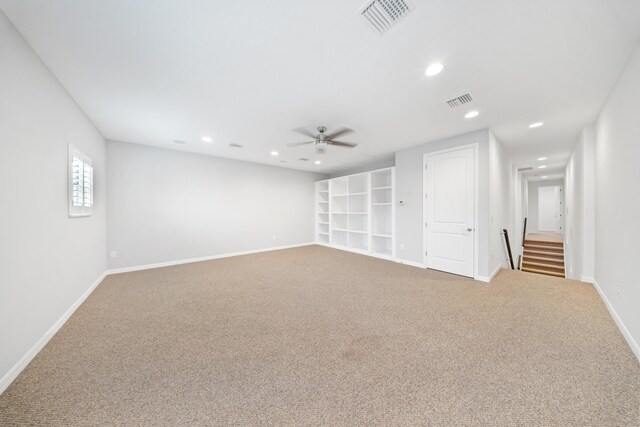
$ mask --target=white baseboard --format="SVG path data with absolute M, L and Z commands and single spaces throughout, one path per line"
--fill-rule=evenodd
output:
M 401 264 L 407 265 L 419 268 L 425 269 L 427 267 L 422 263 L 416 262 L 408 260 L 400 259 L 399 258 L 395 261 Z
M 172 266 L 183 264 L 212 260 L 231 257 L 279 250 L 307 246 L 317 244 L 314 242 L 307 242 L 305 243 L 273 247 L 264 248 L 224 254 L 194 258 L 158 263 L 121 268 L 111 269 L 107 270 L 106 274 L 109 275 L 137 271 Z
M 105 271 L 98 278 L 80 297 L 50 328 L 36 343 L 4 376 L 0 380 L 0 395 L 4 392 L 24 369 L 60 329 L 73 314 L 76 310 L 87 298 L 103 280 L 107 275 Z
M 610 314 L 614 320 L 625 339 L 638 360 L 640 362 L 640 347 L 634 339 L 620 318 L 604 293 L 598 284 L 596 280 L 592 279 L 592 283 L 603 301 Z
M 490 283 L 497 274 L 504 266 L 501 264 L 499 264 L 492 273 L 488 276 L 483 276 L 479 275 L 475 277 L 475 280 L 487 283 Z
M 583 276 L 581 276 L 580 280 L 583 282 L 589 283 L 593 285 L 594 283 L 595 285 L 595 279 L 591 277 Z

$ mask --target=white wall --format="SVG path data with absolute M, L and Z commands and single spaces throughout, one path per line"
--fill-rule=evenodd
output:
M 640 343 L 640 285 L 638 267 L 638 259 L 640 239 L 640 227 L 637 222 L 640 217 L 640 76 L 640 45 L 633 54 L 615 86 L 600 115 L 595 126 L 595 279 L 600 288 L 636 343 Z
M 404 206 L 396 206 L 396 256 L 401 260 L 422 264 L 424 251 L 423 244 L 423 154 L 475 143 L 479 143 L 479 180 L 478 209 L 479 225 L 476 231 L 479 244 L 478 274 L 486 278 L 490 274 L 489 267 L 489 185 L 488 129 L 478 131 L 469 133 L 428 143 L 415 147 L 397 152 L 395 161 L 396 169 L 396 199 L 405 201 Z
M 269 166 L 125 143 L 109 141 L 107 150 L 108 226 L 108 251 L 117 251 L 117 258 L 108 259 L 108 268 L 113 269 L 182 260 L 314 241 L 314 182 L 327 176 Z
M 582 275 L 583 256 L 584 202 L 584 147 L 581 136 L 575 148 L 565 169 L 565 234 L 564 238 L 565 244 L 565 270 L 568 278 L 576 279 L 580 279 Z
M 395 166 L 395 154 L 392 154 L 391 156 L 373 160 L 354 167 L 350 167 L 339 171 L 330 173 L 330 178 L 334 178 L 339 177 L 381 169 Z
M 561 180 L 551 180 L 549 181 L 529 181 L 527 185 L 527 198 L 528 196 L 527 209 L 528 220 L 527 229 L 527 233 L 534 233 L 540 231 L 538 217 L 539 206 L 538 199 L 539 187 L 558 186 L 564 187 L 564 182 Z
M 594 158 L 594 127 L 590 125 L 583 129 L 570 158 L 565 171 L 565 247 L 566 269 L 568 277 L 581 280 L 594 281 L 595 220 L 594 187 L 595 183 Z
M 489 272 L 491 273 L 501 266 L 505 268 L 510 268 L 506 247 L 502 233 L 503 228 L 508 230 L 515 265 L 517 261 L 516 251 L 517 237 L 514 241 L 515 234 L 514 229 L 515 205 L 513 185 L 514 173 L 513 163 L 508 153 L 502 144 L 495 137 L 490 130 L 488 136 L 489 160 L 489 207 L 490 211 L 489 222 Z
M 583 142 L 584 146 L 583 155 L 584 160 L 583 175 L 583 232 L 582 236 L 583 240 L 582 261 L 582 279 L 592 282 L 595 277 L 595 130 L 593 125 L 588 125 L 583 132 Z
M 0 390 L 11 379 L 19 360 L 28 353 L 75 302 L 89 289 L 106 269 L 105 141 L 69 95 L 0 10 L 0 292 Z M 70 142 L 92 158 L 95 170 L 95 205 L 91 218 L 68 218 L 67 177 L 67 146 Z

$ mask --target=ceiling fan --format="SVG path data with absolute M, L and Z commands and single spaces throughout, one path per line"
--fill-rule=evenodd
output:
M 309 144 L 315 144 L 316 151 L 323 153 L 324 151 L 329 145 L 347 148 L 355 148 L 358 144 L 336 141 L 335 138 L 354 132 L 352 130 L 344 127 L 330 133 L 326 133 L 327 129 L 324 125 L 317 128 L 318 134 L 314 135 L 304 128 L 297 128 L 295 131 L 313 139 L 312 141 L 291 143 L 286 144 L 291 147 L 299 146 Z

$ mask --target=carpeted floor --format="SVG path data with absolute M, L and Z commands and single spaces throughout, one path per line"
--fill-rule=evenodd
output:
M 592 286 L 575 281 L 504 270 L 489 284 L 317 246 L 300 248 L 109 276 L 0 398 L 0 425 L 298 425 L 567 426 L 637 426 L 640 419 L 640 367 Z

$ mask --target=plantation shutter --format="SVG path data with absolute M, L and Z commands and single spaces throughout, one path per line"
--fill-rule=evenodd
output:
M 70 144 L 69 149 L 69 217 L 89 216 L 92 212 L 93 200 L 93 167 L 90 159 Z

